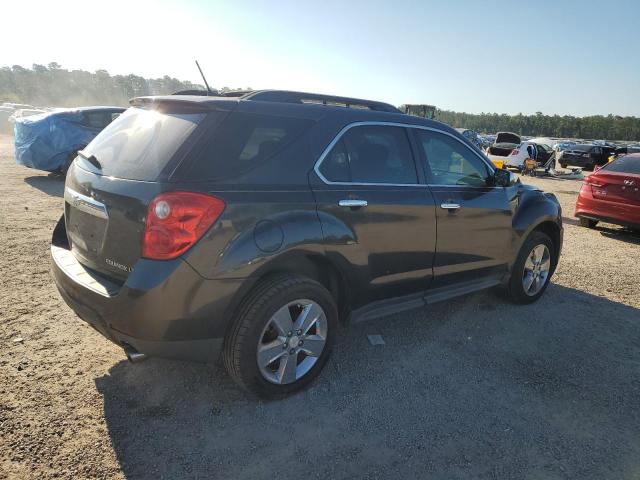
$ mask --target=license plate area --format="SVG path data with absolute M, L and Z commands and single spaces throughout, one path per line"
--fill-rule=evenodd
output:
M 67 234 L 73 249 L 77 248 L 90 257 L 98 256 L 101 253 L 106 234 L 109 218 L 107 210 L 105 205 L 92 198 L 74 191 L 73 189 L 65 188 L 65 218 L 67 230 Z

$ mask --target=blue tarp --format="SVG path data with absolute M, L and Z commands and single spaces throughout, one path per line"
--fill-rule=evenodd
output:
M 14 127 L 15 137 L 15 158 L 17 163 L 28 167 L 52 172 L 62 169 L 77 150 L 85 147 L 102 129 L 85 125 L 82 110 L 70 110 L 66 111 L 50 112 L 16 119 Z

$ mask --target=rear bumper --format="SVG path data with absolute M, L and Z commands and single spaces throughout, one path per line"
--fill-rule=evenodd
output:
M 640 206 L 602 200 L 594 198 L 588 186 L 583 185 L 578 197 L 576 204 L 575 216 L 591 219 L 633 228 L 640 229 Z
M 219 353 L 232 311 L 232 304 L 242 280 L 209 280 L 202 277 L 181 259 L 166 261 L 139 260 L 124 284 L 119 285 L 95 272 L 88 270 L 76 261 L 68 247 L 62 219 L 54 231 L 51 249 L 51 266 L 54 279 L 62 297 L 78 316 L 111 341 L 122 347 L 129 345 L 139 352 L 151 356 L 208 362 L 215 359 Z

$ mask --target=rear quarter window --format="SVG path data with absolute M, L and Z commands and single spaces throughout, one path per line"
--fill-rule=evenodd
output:
M 204 142 L 203 145 L 182 176 L 184 180 L 193 181 L 204 181 L 225 179 L 241 175 L 280 152 L 293 142 L 316 122 L 312 120 L 290 117 L 238 112 L 233 112 L 220 124 Z

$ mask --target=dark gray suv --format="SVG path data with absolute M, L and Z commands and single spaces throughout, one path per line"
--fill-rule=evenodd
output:
M 510 172 L 495 169 L 482 152 L 452 128 L 438 122 L 403 114 L 392 106 L 378 102 L 284 91 L 257 91 L 237 97 L 168 96 L 139 98 L 80 153 L 68 172 L 65 187 L 65 211 L 53 233 L 51 252 L 54 278 L 65 301 L 83 319 L 110 340 L 123 347 L 131 360 L 152 356 L 211 361 L 221 352 L 229 374 L 242 386 L 259 395 L 275 397 L 300 389 L 318 374 L 329 357 L 339 318 L 370 319 L 498 285 L 512 301 L 528 304 L 542 295 L 558 262 L 563 236 L 560 207 L 554 196 L 521 184 Z

